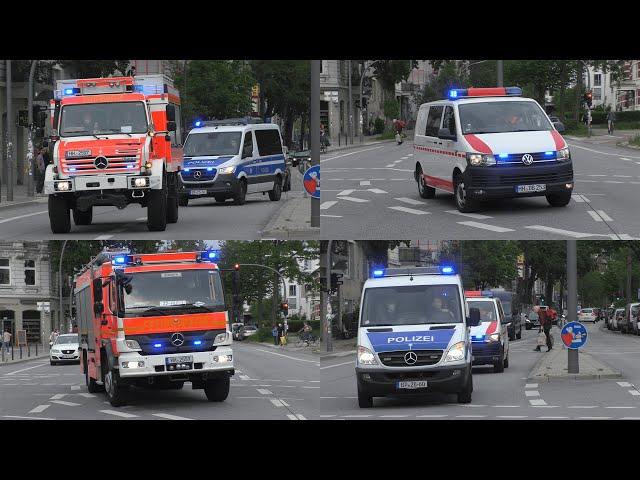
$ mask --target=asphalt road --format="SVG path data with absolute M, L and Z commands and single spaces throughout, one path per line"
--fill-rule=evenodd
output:
M 590 336 L 586 349 L 590 353 L 622 373 L 622 378 L 594 380 L 563 379 L 542 383 L 526 380 L 530 372 L 544 353 L 534 352 L 537 330 L 523 331 L 522 339 L 511 342 L 510 365 L 503 373 L 493 373 L 492 367 L 478 366 L 473 369 L 474 390 L 472 403 L 464 405 L 456 403 L 456 396 L 435 393 L 419 397 L 376 397 L 372 409 L 358 408 L 354 366 L 355 355 L 321 360 L 320 375 L 321 384 L 320 418 L 332 420 L 353 419 L 520 419 L 640 419 L 640 337 L 632 337 L 602 330 L 602 322 L 595 325 L 587 324 Z M 560 348 L 559 330 L 554 328 L 553 333 L 556 340 L 556 348 Z
M 616 146 L 617 137 L 607 137 L 595 142 L 566 137 L 572 151 L 575 179 L 573 199 L 567 207 L 551 208 L 544 197 L 523 198 L 490 202 L 478 213 L 464 214 L 457 211 L 452 195 L 438 190 L 435 199 L 423 199 L 419 196 L 413 174 L 415 166 L 412 141 L 398 146 L 394 143 L 363 147 L 346 152 L 327 153 L 322 159 L 321 239 L 418 239 L 427 235 L 431 240 L 444 239 L 635 239 L 640 237 L 640 217 L 637 213 L 637 207 L 640 203 L 640 151 Z
M 270 347 L 247 343 L 234 343 L 236 374 L 232 377 L 230 394 L 226 401 L 220 403 L 208 402 L 203 390 L 192 390 L 188 382 L 181 391 L 136 389 L 129 405 L 117 408 L 111 406 L 103 393 L 89 394 L 78 364 L 51 366 L 46 358 L 10 365 L 0 366 L 0 419 L 71 419 L 116 420 L 194 420 L 212 419 L 237 420 L 305 420 L 318 419 L 319 405 L 319 390 L 318 357 L 300 352 L 282 352 Z
M 254 240 L 263 238 L 262 232 L 269 222 L 293 193 L 302 191 L 301 176 L 296 169 L 292 169 L 292 192 L 283 192 L 280 201 L 270 201 L 267 194 L 248 194 L 245 205 L 235 206 L 230 199 L 223 204 L 217 204 L 214 198 L 191 199 L 187 207 L 179 207 L 179 219 L 177 223 L 167 225 L 165 232 L 150 232 L 147 227 L 147 209 L 133 203 L 120 211 L 115 207 L 94 207 L 92 224 L 88 226 L 75 226 L 72 219 L 72 228 L 70 234 L 53 234 L 50 229 L 47 202 L 20 208 L 0 209 L 0 240 L 18 239 L 23 241 L 72 239 L 107 240 L 112 238 L 184 240 L 196 238 L 222 238 L 226 240 Z

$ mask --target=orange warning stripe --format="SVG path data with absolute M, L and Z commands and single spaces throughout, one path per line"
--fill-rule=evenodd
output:
M 226 312 L 215 312 L 209 313 L 180 315 L 126 318 L 123 319 L 123 324 L 125 335 L 132 335 L 183 331 L 210 330 L 215 330 L 226 329 L 226 325 L 227 321 Z

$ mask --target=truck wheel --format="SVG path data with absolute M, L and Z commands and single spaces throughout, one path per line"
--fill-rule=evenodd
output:
M 69 233 L 71 229 L 71 224 L 70 219 L 68 202 L 63 196 L 49 195 L 48 200 L 48 210 L 50 222 L 50 226 L 53 233 Z
M 462 213 L 469 213 L 474 212 L 478 210 L 478 202 L 469 198 L 467 194 L 467 190 L 461 175 L 457 175 L 454 179 L 454 196 L 457 209 Z
M 179 195 L 178 200 L 178 202 L 179 206 L 184 207 L 188 206 L 189 201 L 189 197 L 186 195 Z
M 219 379 L 211 380 L 207 380 L 204 388 L 207 399 L 212 402 L 220 402 L 224 401 L 228 397 L 230 386 L 230 379 L 227 375 L 226 377 Z
M 119 407 L 126 404 L 126 395 L 128 390 L 126 386 L 121 385 L 121 381 L 119 377 L 119 372 L 110 367 L 104 379 L 105 392 L 111 405 L 115 407 Z
M 90 378 L 88 373 L 88 369 L 85 365 L 86 370 L 85 371 L 85 382 L 89 393 L 96 393 L 100 391 L 100 386 L 96 383 L 95 379 Z
M 73 217 L 75 225 L 90 225 L 92 222 L 92 216 L 93 210 L 92 206 L 89 210 L 85 211 L 81 211 L 76 208 L 73 209 Z
M 239 184 L 238 193 L 233 197 L 234 201 L 234 205 L 242 205 L 244 204 L 246 200 L 247 188 L 247 183 L 245 179 L 240 179 Z
M 473 385 L 472 375 L 469 373 L 469 378 L 467 383 L 462 391 L 457 394 L 457 399 L 458 403 L 462 403 L 464 404 L 471 403 L 472 399 Z
M 418 187 L 418 191 L 421 198 L 430 199 L 434 198 L 436 192 L 435 188 L 429 186 L 425 183 L 422 170 L 419 166 L 416 172 Z
M 372 408 L 373 406 L 373 397 L 372 397 L 368 395 L 359 388 L 358 389 L 358 403 L 360 408 Z
M 545 195 L 549 204 L 553 207 L 562 207 L 567 206 L 571 199 L 571 191 L 562 193 Z
M 177 223 L 179 215 L 178 208 L 178 199 L 177 195 L 175 196 L 169 196 L 167 199 L 167 223 Z
M 269 192 L 269 197 L 271 201 L 279 201 L 281 197 L 282 191 L 282 178 L 281 176 L 277 176 L 275 180 L 273 189 Z
M 218 203 L 224 203 L 226 201 L 226 197 L 220 196 L 215 196 L 215 201 Z
M 165 231 L 167 223 L 167 192 L 166 187 L 158 190 L 150 190 L 148 195 L 149 197 L 147 205 L 147 225 L 149 231 Z

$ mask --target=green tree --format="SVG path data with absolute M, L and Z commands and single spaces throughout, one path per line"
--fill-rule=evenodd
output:
M 416 95 L 416 104 L 420 104 L 442 99 L 446 97 L 449 89 L 456 88 L 462 88 L 467 87 L 469 81 L 464 70 L 460 66 L 457 61 L 430 60 L 431 63 L 434 68 L 434 73 L 426 84 L 423 90 Z
M 204 240 L 173 240 L 168 242 L 168 246 L 167 249 L 181 251 L 185 252 L 196 251 L 200 251 L 207 250 L 206 244 Z
M 461 241 L 451 243 L 445 254 L 440 256 L 442 260 L 459 261 L 463 264 L 459 268 L 465 286 L 481 290 L 501 286 L 508 288 L 517 275 L 516 264 L 516 259 L 520 251 L 516 242 L 512 241 Z
M 188 126 L 195 118 L 217 119 L 246 116 L 251 110 L 251 88 L 255 83 L 255 79 L 251 70 L 246 61 L 232 60 L 192 60 L 186 63 L 186 68 L 173 68 L 174 84 L 183 88 L 186 74 L 186 92 L 183 92 L 183 114 Z
M 62 67 L 70 70 L 73 75 L 77 78 L 89 78 L 106 77 L 113 74 L 124 75 L 128 72 L 130 64 L 130 60 L 56 60 L 55 63 L 57 63 Z

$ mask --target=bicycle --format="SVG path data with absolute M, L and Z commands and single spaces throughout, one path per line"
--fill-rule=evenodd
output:
M 302 334 L 302 335 L 298 337 L 298 341 L 296 343 L 296 347 L 308 347 L 312 345 L 316 346 L 320 339 L 311 333 L 310 333 L 306 335 Z

